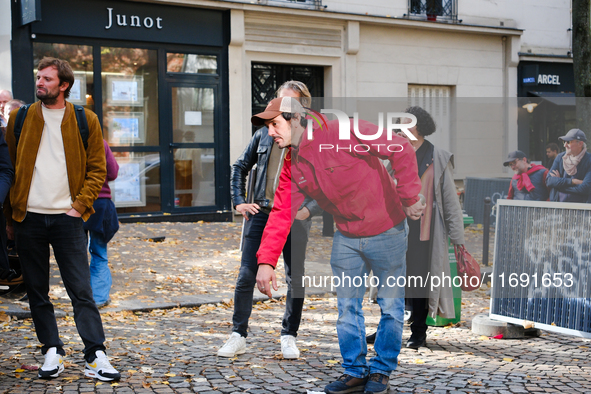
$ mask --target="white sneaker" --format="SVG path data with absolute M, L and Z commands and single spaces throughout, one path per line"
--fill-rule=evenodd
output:
M 246 350 L 246 338 L 241 336 L 238 332 L 233 332 L 229 338 L 226 342 L 218 351 L 217 355 L 220 357 L 234 357 L 235 355 L 244 354 Z
M 117 370 L 112 367 L 105 353 L 99 350 L 95 352 L 96 358 L 92 363 L 86 362 L 85 365 L 85 376 L 98 379 L 102 381 L 111 381 L 120 379 L 121 375 Z
M 38 378 L 48 379 L 58 377 L 59 374 L 64 371 L 63 359 L 61 355 L 57 353 L 57 347 L 52 347 L 48 349 L 45 355 L 45 361 L 43 365 L 38 372 Z
M 296 345 L 296 337 L 289 335 L 281 335 L 281 346 L 283 357 L 286 359 L 296 359 L 300 357 L 300 353 Z
M 404 312 L 404 322 L 408 322 L 410 319 L 412 315 L 412 311 L 406 310 Z

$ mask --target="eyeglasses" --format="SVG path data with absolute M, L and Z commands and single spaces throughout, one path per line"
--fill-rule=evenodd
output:
M 576 140 L 572 140 L 570 141 L 564 141 L 564 145 L 566 146 L 570 146 L 573 142 L 583 142 L 581 141 Z

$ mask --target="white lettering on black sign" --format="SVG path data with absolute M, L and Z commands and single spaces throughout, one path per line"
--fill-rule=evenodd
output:
M 559 79 L 559 75 L 549 75 L 539 74 L 538 77 L 538 84 L 560 85 Z
M 143 18 L 143 24 L 140 17 L 136 15 L 131 15 L 129 18 L 130 23 L 129 26 L 134 27 L 141 28 L 142 26 L 150 30 L 154 25 L 154 21 L 156 21 L 156 29 L 162 29 L 162 18 L 158 17 L 157 18 L 147 17 Z M 127 15 L 123 14 L 116 14 L 115 17 L 117 26 L 123 27 L 128 26 L 127 21 Z M 105 27 L 107 30 L 112 28 L 114 20 L 113 15 L 113 8 L 107 8 L 108 12 L 108 23 Z

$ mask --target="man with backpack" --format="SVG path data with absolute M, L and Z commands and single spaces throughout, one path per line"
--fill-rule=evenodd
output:
M 52 304 L 49 298 L 49 245 L 51 244 L 65 287 L 72 302 L 77 329 L 84 343 L 85 375 L 105 381 L 118 380 L 121 375 L 110 364 L 105 352 L 105 338 L 101 318 L 93 298 L 87 252 L 87 240 L 82 224 L 94 212 L 93 204 L 105 180 L 106 166 L 101 127 L 97 117 L 92 111 L 78 107 L 66 101 L 74 82 L 74 74 L 68 62 L 53 58 L 43 58 L 37 66 L 36 95 L 40 101 L 12 112 L 7 129 L 7 141 L 11 160 L 15 169 L 15 179 L 5 206 L 8 236 L 16 240 L 32 316 L 45 361 L 38 373 L 39 378 L 55 378 L 64 370 L 63 357 L 65 353 L 60 338 Z

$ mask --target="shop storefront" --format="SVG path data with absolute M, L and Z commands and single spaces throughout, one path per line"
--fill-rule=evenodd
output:
M 545 153 L 547 143 L 557 143 L 562 150 L 558 137 L 565 135 L 567 131 L 576 126 L 574 88 L 574 75 L 572 63 L 560 63 L 523 61 L 519 63 L 518 74 L 518 90 L 519 102 L 518 125 L 518 148 L 525 152 L 531 160 L 540 162 L 545 165 L 547 160 Z
M 229 192 L 228 70 L 229 12 L 222 11 L 131 2 L 83 0 L 40 0 L 40 20 L 21 26 L 14 22 L 12 46 L 14 96 L 29 102 L 34 102 L 34 78 L 37 63 L 46 55 L 69 60 L 77 78 L 68 101 L 85 106 L 97 114 L 102 124 L 104 137 L 112 148 L 120 166 L 119 178 L 111 184 L 114 201 L 122 220 L 231 220 L 232 213 Z M 13 5 L 13 22 L 21 11 Z

